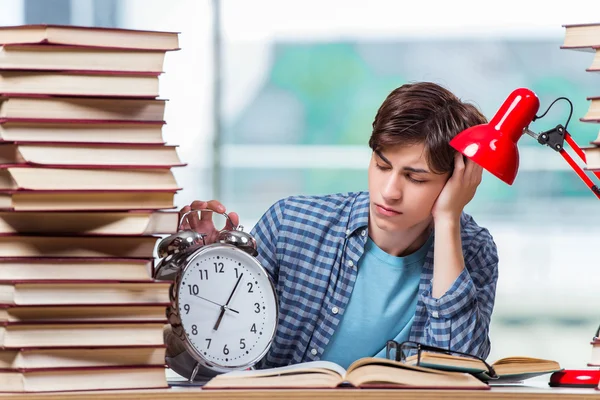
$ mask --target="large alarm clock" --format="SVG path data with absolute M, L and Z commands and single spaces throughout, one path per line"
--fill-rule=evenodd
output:
M 176 372 L 192 381 L 198 376 L 206 378 L 220 373 L 251 368 L 264 357 L 271 345 L 276 331 L 278 318 L 278 301 L 272 280 L 257 258 L 256 242 L 252 236 L 244 232 L 242 225 L 230 230 L 219 231 L 217 242 L 206 245 L 204 241 L 206 235 L 192 230 L 183 230 L 162 240 L 158 247 L 158 255 L 161 259 L 156 270 L 155 279 L 172 281 L 170 296 L 171 304 L 166 312 L 173 334 L 180 339 L 187 353 L 177 359 L 166 360 L 169 366 Z M 188 213 L 180 218 L 183 222 Z M 231 222 L 228 215 L 222 214 Z

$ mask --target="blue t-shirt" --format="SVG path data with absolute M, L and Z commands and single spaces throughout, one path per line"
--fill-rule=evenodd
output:
M 370 356 L 385 357 L 385 345 L 390 338 L 400 342 L 408 340 L 416 309 L 421 271 L 428 251 L 433 241 L 433 234 L 422 247 L 415 252 L 405 257 L 397 257 L 388 254 L 381 249 L 369 238 L 365 247 L 365 251 L 358 264 L 358 274 L 348 306 L 336 331 L 320 359 L 335 362 L 345 368 L 357 359 Z

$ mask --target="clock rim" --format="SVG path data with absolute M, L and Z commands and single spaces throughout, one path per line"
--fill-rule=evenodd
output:
M 264 358 L 272 345 L 278 328 L 279 320 L 279 304 L 278 297 L 273 280 L 267 271 L 255 257 L 231 244 L 221 243 L 214 243 L 197 249 L 178 262 L 181 266 L 170 291 L 170 311 L 168 319 L 173 331 L 182 342 L 186 350 L 194 360 L 204 367 L 212 371 L 219 373 L 223 373 L 251 368 Z M 231 367 L 216 363 L 207 359 L 200 353 L 196 349 L 189 341 L 184 329 L 179 312 L 179 290 L 182 279 L 191 264 L 190 261 L 205 252 L 215 248 L 226 249 L 231 251 L 243 253 L 243 257 L 247 257 L 266 275 L 275 303 L 275 324 L 269 340 L 260 354 L 251 361 L 242 365 Z

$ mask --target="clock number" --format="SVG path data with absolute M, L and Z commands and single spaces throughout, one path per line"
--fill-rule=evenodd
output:
M 240 277 L 239 276 L 238 268 L 234 268 L 235 270 L 236 275 L 236 279 Z
M 224 273 L 224 263 L 220 262 L 221 263 L 214 263 L 215 269 L 215 273 Z
M 249 286 L 248 293 L 253 293 L 253 285 L 250 281 L 249 283 L 248 281 L 247 286 Z
M 254 325 L 253 323 L 252 326 L 250 330 L 251 332 L 255 333 L 257 332 L 256 327 L 255 323 Z
M 198 295 L 199 291 L 199 289 L 198 285 L 187 285 L 189 289 L 190 295 Z
M 204 280 L 204 279 L 208 280 L 208 270 L 204 269 L 206 270 L 199 270 L 200 276 L 200 280 Z
M 258 303 L 254 303 L 255 308 L 256 306 L 255 313 L 260 313 L 260 304 Z
M 192 333 L 193 335 L 197 335 L 198 334 L 197 325 L 192 325 Z
M 190 305 L 189 304 L 185 304 L 184 307 L 185 312 L 186 310 L 186 314 L 189 314 L 190 309 Z
M 224 355 L 228 355 L 229 353 L 229 348 L 228 350 L 226 343 L 223 349 L 223 353 Z
M 208 342 L 207 349 L 209 349 L 211 344 L 212 339 L 208 338 L 206 339 L 204 339 Z
M 240 349 L 245 349 L 246 347 L 245 343 L 245 339 L 243 338 L 241 339 L 240 340 Z

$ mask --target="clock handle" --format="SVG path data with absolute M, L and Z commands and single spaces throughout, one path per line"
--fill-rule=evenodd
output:
M 178 230 L 182 230 L 182 225 L 185 219 L 185 218 L 188 214 L 196 212 L 201 211 L 217 212 L 211 209 L 198 209 L 194 210 L 191 210 L 187 212 L 186 212 L 181 216 L 178 227 Z M 238 228 L 233 222 L 227 213 L 223 212 L 224 213 L 218 213 L 224 216 L 234 229 L 234 230 Z M 218 231 L 221 232 L 226 229 L 222 229 L 224 230 Z

